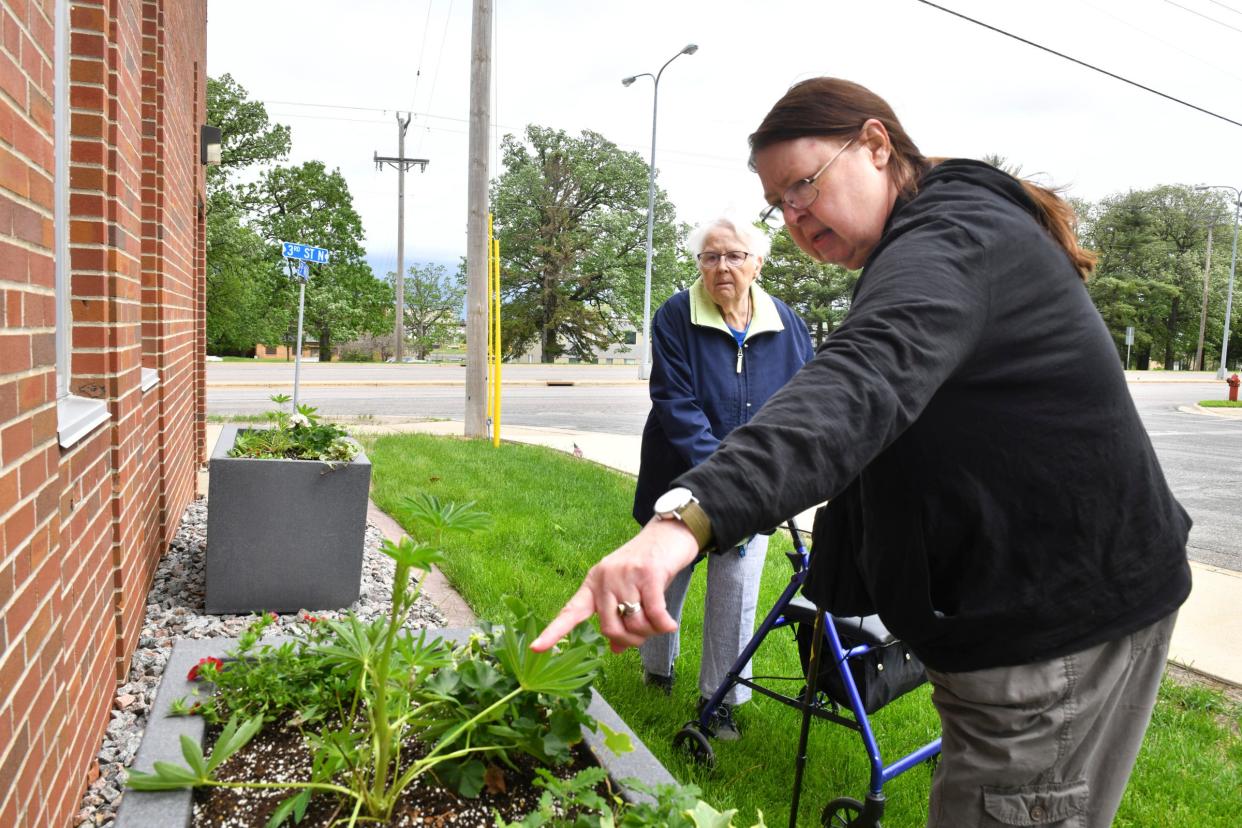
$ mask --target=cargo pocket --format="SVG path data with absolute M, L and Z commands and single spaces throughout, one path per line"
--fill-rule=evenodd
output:
M 1018 788 L 984 788 L 984 810 L 993 821 L 984 824 L 1004 826 L 1057 826 L 1067 828 L 1083 825 L 1088 806 L 1089 789 L 1086 780 L 1054 784 L 1032 785 Z

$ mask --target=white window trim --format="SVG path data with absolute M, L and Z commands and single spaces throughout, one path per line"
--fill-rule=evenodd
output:
M 158 384 L 160 380 L 158 369 L 143 367 L 141 369 L 141 379 L 140 390 L 144 393 Z
M 54 183 L 54 243 L 56 322 L 55 336 L 56 358 L 58 441 L 62 448 L 69 448 L 110 419 L 107 402 L 70 394 L 72 310 L 70 301 L 71 281 L 68 243 L 69 145 L 69 0 L 56 0 L 54 15 Z

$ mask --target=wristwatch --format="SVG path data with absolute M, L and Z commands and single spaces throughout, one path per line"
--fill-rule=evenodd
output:
M 655 518 L 662 520 L 680 520 L 693 534 L 701 551 L 711 551 L 712 544 L 712 531 L 710 519 L 690 490 L 682 486 L 670 490 L 657 499 L 654 505 Z

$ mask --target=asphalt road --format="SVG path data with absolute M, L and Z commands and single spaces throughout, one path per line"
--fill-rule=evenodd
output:
M 1222 382 L 1131 382 L 1130 389 L 1173 491 L 1196 522 L 1190 536 L 1190 555 L 1193 560 L 1242 572 L 1242 420 L 1182 412 L 1179 407 L 1224 395 Z M 502 416 L 505 423 L 633 435 L 640 434 L 649 409 L 646 384 L 637 380 L 635 366 L 505 366 Z M 318 365 L 303 365 L 301 399 L 331 416 L 367 414 L 415 419 L 438 418 L 460 420 L 464 418 L 464 369 L 457 366 L 416 366 Z M 270 394 L 291 389 L 292 366 L 211 363 L 208 370 L 208 414 L 260 413 L 271 408 Z M 548 381 L 574 381 L 574 386 L 547 386 Z M 279 388 L 244 385 L 256 382 L 283 384 Z M 352 383 L 326 386 L 317 383 Z

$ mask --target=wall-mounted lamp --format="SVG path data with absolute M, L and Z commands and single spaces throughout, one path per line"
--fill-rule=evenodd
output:
M 200 129 L 200 163 L 204 165 L 219 165 L 221 161 L 222 130 L 218 126 L 202 125 Z

